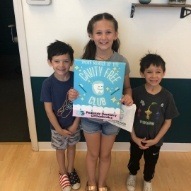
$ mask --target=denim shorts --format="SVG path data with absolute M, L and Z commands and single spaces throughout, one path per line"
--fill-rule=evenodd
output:
M 51 144 L 52 148 L 61 150 L 62 148 L 63 150 L 67 149 L 68 146 L 71 146 L 77 144 L 80 140 L 81 136 L 80 133 L 80 129 L 76 129 L 78 130 L 72 135 L 68 137 L 69 136 L 63 136 L 58 133 L 56 132 L 58 131 L 52 130 L 51 131 Z
M 100 132 L 104 135 L 116 135 L 118 134 L 120 130 L 121 129 L 114 125 L 113 125 L 106 121 L 100 119 L 96 119 L 90 118 L 92 119 L 85 118 L 81 118 L 81 127 L 84 132 L 90 134 Z

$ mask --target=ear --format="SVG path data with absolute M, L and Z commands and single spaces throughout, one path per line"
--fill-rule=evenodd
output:
M 116 32 L 115 37 L 114 39 L 117 40 L 118 36 L 118 32 Z
M 163 77 L 166 75 L 166 71 L 163 72 Z
M 93 38 L 92 34 L 89 33 L 88 35 L 91 41 L 92 40 L 93 42 Z
M 140 76 L 144 78 L 145 77 L 143 73 L 140 71 Z

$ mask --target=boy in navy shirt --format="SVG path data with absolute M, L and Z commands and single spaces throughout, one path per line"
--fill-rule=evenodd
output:
M 80 180 L 76 171 L 74 167 L 74 162 L 76 149 L 76 145 L 80 139 L 80 132 L 79 125 L 80 119 L 72 116 L 72 111 L 73 107 L 72 102 L 68 100 L 68 92 L 73 86 L 73 72 L 69 70 L 73 63 L 73 54 L 74 52 L 71 46 L 63 42 L 59 41 L 54 41 L 56 42 L 50 44 L 47 48 L 48 57 L 48 61 L 49 65 L 53 68 L 54 72 L 51 76 L 44 80 L 42 86 L 41 97 L 41 101 L 44 102 L 45 111 L 50 122 L 51 134 L 51 144 L 54 149 L 56 149 L 56 154 L 57 160 L 59 167 L 59 179 L 60 185 L 63 191 L 70 191 L 72 187 L 74 189 L 79 189 L 80 185 Z M 67 157 L 68 164 L 66 164 L 66 159 Z

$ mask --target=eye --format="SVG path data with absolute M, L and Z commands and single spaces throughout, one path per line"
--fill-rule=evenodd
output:
M 99 32 L 96 32 L 97 35 L 101 35 L 103 33 Z
M 106 34 L 111 34 L 112 32 L 111 31 L 107 31 Z
M 70 63 L 69 62 L 69 60 L 62 61 L 66 64 Z

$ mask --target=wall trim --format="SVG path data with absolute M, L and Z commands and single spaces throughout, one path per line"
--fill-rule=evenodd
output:
M 176 152 L 191 152 L 191 143 L 164 143 L 161 149 L 161 151 Z M 115 151 L 129 151 L 129 142 L 115 142 L 112 150 Z M 54 149 L 52 149 L 51 144 L 50 142 L 39 142 L 39 151 L 54 151 Z M 84 142 L 79 142 L 77 145 L 77 151 L 85 151 L 87 150 L 86 143 Z
M 25 99 L 27 114 L 28 121 L 29 131 L 31 142 L 32 148 L 34 151 L 38 151 L 38 144 L 36 128 L 35 117 L 34 112 L 34 108 L 32 96 L 31 82 L 30 77 L 29 61 L 28 59 L 27 44 L 25 32 L 25 27 L 23 15 L 22 2 L 21 0 L 15 0 L 13 1 L 15 16 L 16 24 L 18 40 L 18 44 L 20 56 L 22 73 L 23 81 L 23 85 L 24 89 Z

